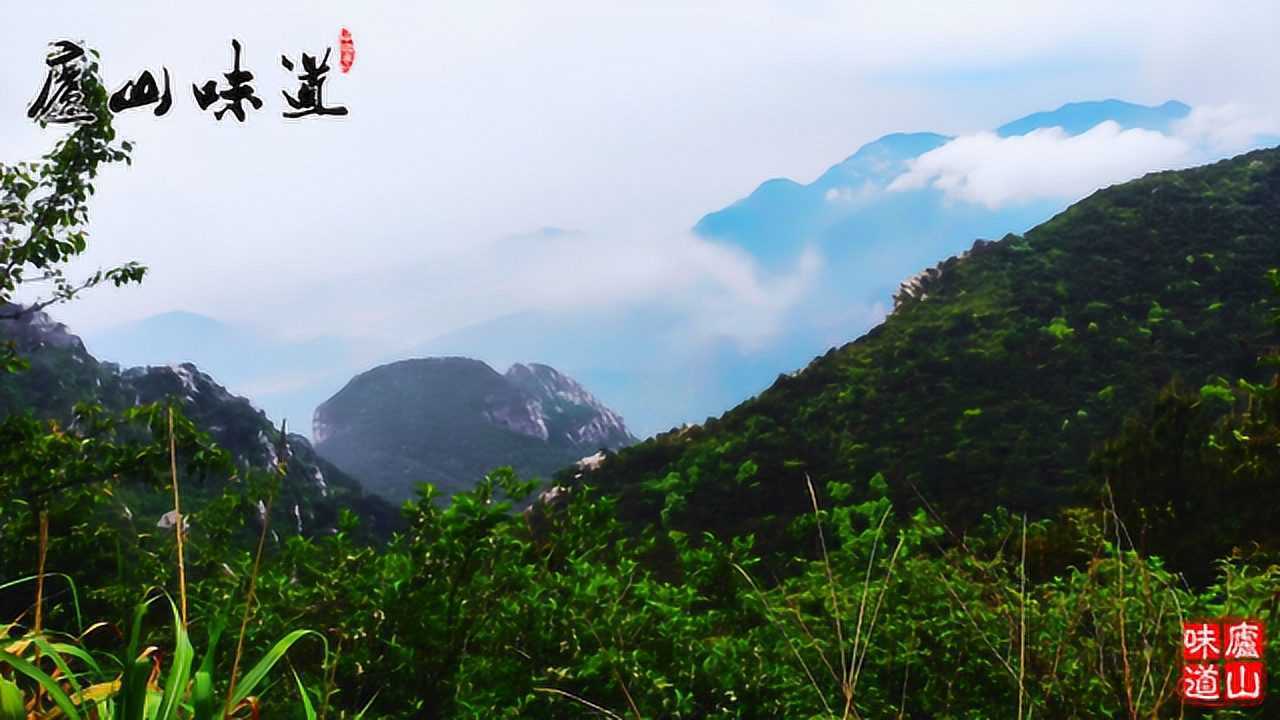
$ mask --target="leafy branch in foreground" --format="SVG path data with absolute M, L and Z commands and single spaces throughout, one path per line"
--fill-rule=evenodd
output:
M 134 261 L 77 279 L 67 277 L 64 265 L 86 251 L 88 200 L 94 192 L 93 181 L 102 165 L 130 160 L 131 143 L 117 140 L 108 105 L 108 94 L 99 77 L 96 51 L 90 51 L 75 61 L 83 109 L 92 120 L 81 123 L 38 162 L 0 163 L 0 307 L 0 320 L 70 300 L 82 291 L 108 281 L 117 286 L 141 281 L 146 269 Z M 21 286 L 28 283 L 49 283 L 52 287 L 25 308 L 7 307 Z

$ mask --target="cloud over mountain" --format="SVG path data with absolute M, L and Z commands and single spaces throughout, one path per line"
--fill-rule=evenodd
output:
M 978 203 L 992 209 L 1033 199 L 1082 197 L 1094 189 L 1132 178 L 1150 170 L 1167 168 L 1184 160 L 1188 153 L 1187 144 L 1179 139 L 1146 129 L 1125 129 L 1110 120 L 1074 137 L 1058 127 L 1039 129 L 1020 136 L 1002 138 L 991 131 L 960 137 L 910 162 L 910 169 L 888 185 L 890 191 L 912 190 L 932 187 L 943 191 L 949 199 Z
M 952 200 L 979 204 L 992 209 L 1039 199 L 1063 200 L 1081 197 L 1097 189 L 1134 178 L 1151 171 L 1184 168 L 1262 144 L 1280 130 L 1280 126 L 1263 112 L 1236 105 L 1196 107 L 1181 118 L 1168 123 L 1168 132 L 1142 127 L 1127 127 L 1108 119 L 1076 134 L 1059 125 L 1037 128 L 1011 137 L 999 132 L 982 132 L 959 137 L 908 162 L 910 168 L 887 185 L 892 192 L 936 187 Z

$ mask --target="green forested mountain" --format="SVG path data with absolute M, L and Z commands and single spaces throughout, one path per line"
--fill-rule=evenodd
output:
M 893 496 L 907 507 L 927 501 L 954 521 L 966 522 L 998 505 L 1043 514 L 1088 496 L 1088 458 L 1092 450 L 1175 379 L 1194 391 L 1217 378 L 1256 378 L 1264 374 L 1257 360 L 1278 338 L 1272 321 L 1273 295 L 1265 271 L 1280 264 L 1280 151 L 1273 148 L 1187 171 L 1158 173 L 1098 192 L 1024 235 L 981 244 L 904 283 L 889 318 L 862 338 L 830 351 L 715 421 L 666 433 L 612 457 L 583 480 L 619 496 L 624 516 L 687 531 L 754 532 L 767 541 L 782 541 L 787 519 L 809 509 L 804 477 L 827 489 L 883 473 Z
M 279 429 L 246 398 L 235 396 L 192 364 L 121 369 L 113 363 L 100 361 L 88 352 L 80 338 L 42 312 L 22 312 L 18 317 L 0 319 L 0 343 L 10 342 L 30 367 L 17 373 L 0 373 L 0 419 L 26 412 L 67 425 L 74 423 L 73 407 L 78 403 L 100 403 L 113 413 L 144 404 L 174 399 L 179 410 L 229 454 L 235 466 L 241 470 L 274 468 L 281 441 Z M 339 512 L 346 507 L 361 515 L 376 534 L 388 534 L 398 521 L 394 507 L 364 493 L 357 481 L 316 454 L 306 437 L 290 432 L 284 445 L 289 455 L 288 473 L 282 484 L 280 502 L 275 509 L 282 529 L 293 528 L 300 533 L 310 534 L 329 530 L 337 525 Z M 152 523 L 164 510 L 164 494 L 142 492 L 131 497 L 130 512 L 142 512 Z M 205 490 L 220 491 L 226 477 L 205 484 Z M 21 313 L 19 306 L 1 306 L 7 315 Z

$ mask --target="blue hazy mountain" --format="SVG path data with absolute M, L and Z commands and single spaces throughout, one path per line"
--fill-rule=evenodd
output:
M 764 182 L 750 195 L 725 208 L 706 215 L 696 225 L 693 231 L 702 236 L 731 241 L 762 261 L 769 263 L 790 258 L 797 248 L 788 239 L 810 236 L 832 223 L 841 212 L 835 200 L 847 201 L 849 207 L 858 206 L 861 213 L 879 215 L 881 220 L 909 211 L 910 207 L 887 207 L 885 203 L 864 203 L 858 193 L 871 187 L 886 185 L 907 169 L 907 161 L 944 144 L 950 137 L 933 133 L 890 134 L 864 146 L 844 161 L 830 168 L 811 184 L 803 185 L 787 178 L 776 178 Z
M 1035 130 L 1051 127 L 1060 127 L 1070 135 L 1081 134 L 1105 121 L 1113 121 L 1126 128 L 1140 128 L 1170 134 L 1175 122 L 1184 118 L 1190 113 L 1191 109 L 1187 104 L 1172 100 L 1155 107 L 1134 104 L 1114 99 L 1109 100 L 1071 103 L 1052 111 L 1035 113 L 998 127 L 995 133 L 1002 137 L 1020 136 Z
M 743 248 L 768 266 L 794 258 L 807 243 L 815 243 L 829 262 L 839 264 L 852 259 L 862 262 L 884 257 L 887 250 L 909 272 L 941 259 L 938 252 L 951 253 L 964 249 L 956 243 L 1027 229 L 1062 209 L 1075 198 L 1028 203 L 995 211 L 975 205 L 945 202 L 941 192 L 933 189 L 887 193 L 885 188 L 908 168 L 908 162 L 952 139 L 936 133 L 889 134 L 866 145 L 806 186 L 782 177 L 764 182 L 749 196 L 703 217 L 693 228 L 699 235 Z M 1173 123 L 1190 113 L 1189 106 L 1172 100 L 1154 108 L 1116 100 L 1070 103 L 1053 111 L 1036 113 L 1003 125 L 995 131 L 1000 136 L 1023 135 L 1038 129 L 1059 127 L 1070 135 L 1081 134 L 1104 121 L 1113 121 L 1125 129 L 1138 128 L 1168 132 Z

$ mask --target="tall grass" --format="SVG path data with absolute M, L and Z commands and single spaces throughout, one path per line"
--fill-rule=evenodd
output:
M 263 521 L 249 585 L 232 670 L 225 683 L 217 682 L 217 647 L 222 627 L 214 622 L 198 666 L 197 653 L 191 639 L 184 538 L 188 525 L 183 515 L 172 406 L 168 413 L 170 479 L 172 484 L 178 602 L 166 593 L 144 589 L 134 611 L 123 650 L 113 654 L 91 649 L 86 636 L 109 625 L 98 622 L 76 635 L 48 631 L 44 625 L 48 516 L 41 511 L 36 576 L 0 584 L 0 589 L 35 580 L 34 622 L 23 631 L 20 618 L 0 628 L 0 668 L 8 667 L 13 678 L 0 677 L 0 720 L 16 720 L 65 718 L 69 720 L 216 720 L 233 717 L 246 710 L 257 718 L 260 700 L 253 694 L 260 690 L 277 664 L 295 644 L 311 635 L 320 640 L 326 662 L 329 658 L 328 642 L 318 631 L 295 629 L 273 644 L 241 677 L 240 672 L 256 583 L 264 556 L 267 519 Z M 165 650 L 143 643 L 145 622 L 153 603 L 163 598 L 171 617 L 171 645 Z M 303 715 L 310 720 L 318 717 L 305 686 L 295 671 L 294 675 Z M 68 580 L 73 613 L 79 624 L 81 613 L 75 585 L 67 575 L 54 574 Z M 276 473 L 283 477 L 287 449 L 281 447 Z M 223 702 L 216 701 L 216 687 L 227 687 Z
M 1129 718 L 1162 717 L 1177 706 L 1177 623 L 1190 603 L 1200 602 L 1173 573 L 1138 553 L 1107 495 L 1100 509 L 1078 511 L 1081 550 L 1093 554 L 1081 569 L 1033 583 L 1031 576 L 1034 525 L 1026 516 L 1005 518 L 1004 540 L 986 549 L 969 546 L 964 537 L 951 532 L 952 543 L 945 547 L 936 541 L 929 561 L 912 552 L 911 565 L 897 566 L 907 530 L 899 530 L 896 544 L 886 540 L 890 509 L 867 516 L 866 545 L 852 555 L 829 545 L 827 521 L 812 482 L 806 479 L 819 553 L 809 583 L 764 589 L 741 564 L 733 564 L 760 605 L 765 622 L 797 665 L 826 718 L 912 717 L 906 686 L 915 662 L 936 662 L 942 655 L 974 667 L 986 664 L 1000 674 L 983 680 L 1008 698 L 1007 715 L 1022 720 L 1077 707 L 1082 684 L 1105 688 L 1118 703 L 1117 715 Z M 876 633 L 900 631 L 913 615 L 901 602 L 909 596 L 932 597 L 936 594 L 922 587 L 922 569 L 930 569 L 938 589 L 951 603 L 939 627 L 952 636 L 968 638 L 967 648 L 948 650 L 944 641 L 933 645 L 932 656 L 877 649 Z M 901 698 L 885 694 L 890 665 L 902 678 Z M 876 676 L 874 698 L 859 693 L 859 683 L 870 670 Z M 924 679 L 945 677 L 945 669 L 922 667 Z M 882 614 L 887 598 L 901 601 Z
M 256 588 L 267 537 L 275 491 L 274 485 L 266 498 L 261 516 L 260 529 L 254 560 L 248 583 L 243 613 L 238 636 L 227 695 L 227 702 L 229 706 L 235 696 L 240 664 L 242 659 L 245 639 L 256 593 Z M 276 455 L 276 465 L 274 469 L 277 483 L 282 482 L 287 474 L 288 451 L 286 422 L 282 421 Z M 306 700 L 306 692 L 302 696 Z

